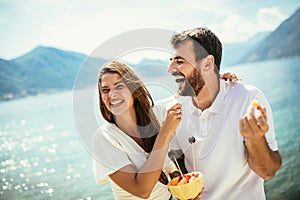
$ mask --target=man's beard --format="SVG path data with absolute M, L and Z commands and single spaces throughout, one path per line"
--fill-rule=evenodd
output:
M 197 96 L 205 84 L 205 82 L 202 76 L 198 71 L 197 69 L 194 69 L 192 73 L 183 81 L 182 86 L 184 87 L 180 88 L 179 89 L 179 95 L 184 96 Z

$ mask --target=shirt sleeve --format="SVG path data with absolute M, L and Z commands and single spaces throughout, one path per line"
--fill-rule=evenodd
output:
M 261 106 L 266 108 L 267 119 L 269 127 L 269 129 L 267 133 L 266 132 L 265 137 L 267 141 L 268 145 L 272 151 L 277 151 L 278 149 L 278 143 L 275 136 L 275 130 L 273 117 L 272 112 L 270 105 L 264 95 L 260 90 L 257 96 L 257 99 L 260 103 Z
M 93 171 L 96 181 L 98 184 L 105 183 L 108 179 L 108 175 L 109 175 L 117 171 L 123 167 L 127 165 L 132 164 L 127 154 L 123 149 L 121 145 L 112 137 L 111 137 L 105 132 L 100 129 L 99 128 L 94 135 L 93 140 Z

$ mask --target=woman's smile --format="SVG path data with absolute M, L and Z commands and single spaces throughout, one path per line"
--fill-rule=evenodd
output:
M 115 112 L 118 111 L 115 109 L 119 109 L 123 107 L 125 103 L 125 100 L 112 100 L 110 103 L 110 107 L 114 113 Z

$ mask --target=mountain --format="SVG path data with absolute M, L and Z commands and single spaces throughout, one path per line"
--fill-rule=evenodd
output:
M 223 48 L 222 63 L 221 62 L 222 67 L 225 67 L 235 65 L 241 63 L 242 61 L 241 59 L 247 55 L 249 53 L 263 41 L 270 33 L 271 32 L 260 32 L 258 33 L 246 41 L 244 42 L 239 43 L 223 44 Z
M 291 17 L 286 20 L 274 31 L 268 36 L 251 52 L 242 59 L 241 61 L 245 62 L 262 61 L 262 60 L 275 59 L 287 57 L 291 57 L 300 56 L 300 9 L 298 9 Z
M 82 62 L 86 57 L 85 55 L 77 53 L 60 50 L 55 48 L 39 46 L 30 52 L 25 55 L 12 60 L 25 68 L 23 69 L 20 75 L 22 79 L 28 88 L 42 89 L 59 88 L 71 88 L 73 84 L 74 78 L 76 76 L 77 70 L 80 66 Z
M 93 58 L 89 58 L 84 54 L 68 51 L 61 50 L 53 47 L 38 46 L 27 54 L 12 60 L 6 60 L 0 59 L 0 70 L 1 68 L 0 76 L 1 80 L 0 93 L 0 101 L 12 98 L 34 94 L 51 90 L 70 89 L 72 88 L 78 72 L 81 66 L 84 62 L 90 64 L 84 68 L 89 68 L 82 71 L 81 76 L 85 78 L 83 84 L 87 85 L 91 83 L 90 77 L 94 77 L 95 70 L 91 70 L 91 68 L 97 68 L 96 70 L 104 63 L 104 59 Z
M 21 66 L 16 63 L 15 62 L 6 60 L 0 59 L 0 97 L 4 98 L 4 99 L 21 94 L 24 89 L 22 82 L 19 78 L 20 71 L 22 71 L 22 66 Z
M 165 76 L 165 75 L 167 72 L 167 70 L 169 63 L 166 59 L 166 61 L 158 59 L 152 59 L 144 58 L 137 64 L 128 64 L 137 72 L 140 77 L 155 78 L 159 77 L 160 76 Z

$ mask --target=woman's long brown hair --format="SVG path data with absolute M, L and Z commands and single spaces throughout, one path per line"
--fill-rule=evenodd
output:
M 156 138 L 159 131 L 160 127 L 159 123 L 152 109 L 154 103 L 152 98 L 148 90 L 136 73 L 127 65 L 124 63 L 113 61 L 107 64 L 106 64 L 100 69 L 98 79 L 99 105 L 101 113 L 104 119 L 110 123 L 116 124 L 114 116 L 107 108 L 104 103 L 102 99 L 101 88 L 101 81 L 104 74 L 109 73 L 115 73 L 120 75 L 123 80 L 125 84 L 129 89 L 132 95 L 134 103 L 134 108 L 137 120 L 137 125 L 143 141 L 143 145 L 142 147 L 145 151 L 149 153 L 151 152 Z M 164 173 L 162 172 L 159 181 L 167 185 L 167 179 Z

